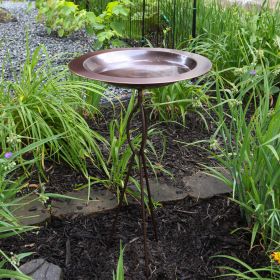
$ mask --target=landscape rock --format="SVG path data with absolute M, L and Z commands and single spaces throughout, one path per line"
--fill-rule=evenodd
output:
M 150 183 L 151 195 L 154 200 L 158 202 L 165 202 L 181 200 L 185 198 L 188 194 L 189 193 L 185 190 L 181 188 L 173 186 L 172 184 L 168 184 L 165 182 L 158 181 L 154 179 L 150 179 L 149 182 Z M 136 191 L 136 186 L 132 185 L 128 187 L 134 191 Z
M 201 171 L 199 171 L 193 175 L 184 177 L 183 180 L 186 188 L 189 188 L 189 194 L 191 197 L 198 198 L 209 198 L 214 196 L 217 195 L 229 193 L 232 191 L 227 185 L 220 180 L 212 176 L 206 174 Z
M 34 280 L 63 280 L 63 274 L 62 269 L 58 266 L 48 262 L 46 260 L 42 259 L 35 259 L 26 263 L 19 267 L 20 271 L 24 273 L 25 275 L 29 276 Z M 14 280 L 16 279 L 12 279 L 10 280 Z
M 51 218 L 51 216 L 62 219 L 69 216 L 73 217 L 83 215 L 89 215 L 106 211 L 111 210 L 117 207 L 118 203 L 116 195 L 107 189 L 93 188 L 90 190 L 89 201 L 88 198 L 88 189 L 86 189 L 65 193 L 65 196 L 72 198 L 57 198 L 52 200 L 51 205 L 51 211 L 47 210 L 42 203 L 38 200 L 36 195 L 30 195 L 22 199 L 21 201 L 24 205 L 21 207 L 13 210 L 14 215 L 16 216 L 23 225 L 38 225 L 42 224 Z M 155 179 L 150 179 L 150 187 L 153 200 L 160 202 L 167 202 L 181 200 L 188 196 L 196 198 L 207 198 L 221 194 L 230 193 L 231 189 L 218 179 L 199 171 L 195 174 L 191 176 L 186 176 L 183 178 L 184 186 L 175 186 L 163 181 L 158 181 Z M 128 197 L 128 203 L 137 203 L 135 199 Z M 136 187 L 132 185 L 128 187 L 134 191 L 136 191 Z
M 0 8 L 0 23 L 3 23 L 14 22 L 18 20 L 8 11 L 6 9 Z
M 67 193 L 64 195 L 72 197 L 77 199 L 59 199 L 53 200 L 52 205 L 52 215 L 55 217 L 61 218 L 72 215 L 87 215 L 105 211 L 113 209 L 118 205 L 117 199 L 113 193 L 108 190 L 104 189 L 98 189 L 92 188 L 90 192 L 90 199 L 88 202 L 88 189 L 84 189 L 79 191 L 73 191 Z
M 33 194 L 25 197 L 18 202 L 22 205 L 20 207 L 15 205 L 12 210 L 14 215 L 18 218 L 19 222 L 23 225 L 38 225 L 43 224 L 46 220 L 50 219 L 50 214 L 49 212 L 43 204 L 38 200 L 38 196 Z

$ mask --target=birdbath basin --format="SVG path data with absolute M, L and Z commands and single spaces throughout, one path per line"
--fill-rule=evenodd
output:
M 123 48 L 121 49 L 114 49 L 91 52 L 84 55 L 71 61 L 69 67 L 71 71 L 80 76 L 109 83 L 120 86 L 135 88 L 144 88 L 159 87 L 179 81 L 190 79 L 200 76 L 208 72 L 211 68 L 211 62 L 206 58 L 197 54 L 182 51 L 158 48 Z

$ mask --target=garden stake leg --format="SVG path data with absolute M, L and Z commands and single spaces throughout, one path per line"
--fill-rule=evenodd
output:
M 138 89 L 138 99 L 136 104 L 130 114 L 128 118 L 127 126 L 126 128 L 127 140 L 132 152 L 132 154 L 129 162 L 128 169 L 125 180 L 124 185 L 121 191 L 119 203 L 116 214 L 112 229 L 112 234 L 114 234 L 120 210 L 123 203 L 124 198 L 125 194 L 127 188 L 133 165 L 136 156 L 137 156 L 139 165 L 139 176 L 140 180 L 141 196 L 140 200 L 141 206 L 142 223 L 143 237 L 144 255 L 145 263 L 145 275 L 148 279 L 149 275 L 149 259 L 148 255 L 147 234 L 146 213 L 144 197 L 145 197 L 145 191 L 144 184 L 146 183 L 148 198 L 149 208 L 151 213 L 151 217 L 153 226 L 154 236 L 157 241 L 158 239 L 156 224 L 153 208 L 153 205 L 150 188 L 148 177 L 146 158 L 145 154 L 145 150 L 148 134 L 147 119 L 146 112 L 144 106 L 144 93 L 143 89 Z M 130 128 L 130 124 L 133 117 L 137 110 L 140 110 L 141 118 L 141 134 L 142 136 L 140 149 L 137 152 L 131 141 Z M 145 182 L 143 181 L 145 176 Z
M 146 159 L 145 150 L 146 143 L 148 135 L 148 125 L 147 116 L 145 108 L 143 104 L 143 100 L 142 100 L 141 109 L 141 113 L 143 129 L 142 139 L 143 147 L 141 154 L 143 164 L 143 168 L 146 184 L 147 191 L 148 195 L 148 200 L 151 216 L 155 240 L 158 241 L 157 226 L 154 214 L 153 208 L 153 204 L 151 194 L 149 181 L 148 176 Z M 142 98 L 143 99 L 144 99 L 144 94 Z M 143 92 L 140 93 L 143 94 Z
M 152 225 L 153 225 L 154 237 L 156 241 L 158 241 L 157 226 L 156 220 L 154 215 L 153 204 L 151 194 L 149 182 L 148 177 L 146 161 L 145 155 L 142 160 L 143 162 L 144 175 L 145 177 L 147 190 L 148 196 L 149 207 L 151 215 Z
M 148 279 L 149 276 L 149 261 L 148 257 L 147 236 L 146 214 L 144 196 L 145 195 L 144 188 L 143 171 L 144 167 L 145 153 L 145 148 L 147 140 L 147 127 L 146 123 L 145 112 L 143 102 L 144 96 L 143 89 L 139 89 L 138 92 L 138 103 L 140 108 L 141 118 L 141 127 L 142 133 L 141 146 L 138 154 L 139 162 L 139 172 L 141 191 L 141 208 L 142 216 L 143 238 L 144 248 L 145 270 L 145 274 Z
M 147 279 L 149 276 L 149 261 L 148 256 L 147 237 L 147 231 L 146 218 L 146 214 L 144 198 L 144 184 L 143 177 L 142 162 L 142 158 L 140 154 L 139 157 L 139 174 L 140 178 L 141 194 L 141 207 L 142 221 L 143 239 L 144 251 L 145 269 L 145 275 Z

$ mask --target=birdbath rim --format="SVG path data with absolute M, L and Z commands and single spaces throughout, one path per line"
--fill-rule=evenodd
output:
M 134 88 L 147 88 L 158 87 L 174 83 L 180 81 L 196 78 L 205 74 L 211 70 L 212 64 L 208 58 L 195 53 L 171 49 L 161 48 L 115 48 L 90 52 L 74 59 L 68 64 L 70 71 L 79 76 L 90 79 L 104 82 L 119 86 Z

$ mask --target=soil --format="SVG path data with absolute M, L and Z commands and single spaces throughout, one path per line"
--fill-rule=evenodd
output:
M 230 260 L 210 257 L 217 255 L 230 255 L 241 259 L 254 267 L 258 267 L 270 263 L 259 245 L 249 252 L 250 236 L 241 231 L 237 234 L 230 234 L 233 229 L 245 227 L 245 222 L 241 217 L 238 206 L 234 204 L 226 197 L 214 197 L 214 198 L 198 201 L 188 198 L 176 203 L 169 203 L 156 210 L 156 215 L 158 224 L 159 242 L 154 241 L 150 220 L 148 226 L 148 246 L 150 250 L 150 261 L 151 279 L 169 280 L 178 279 L 206 280 L 225 272 L 216 266 L 226 265 L 237 266 Z M 124 261 L 126 280 L 136 280 L 145 279 L 144 274 L 142 234 L 141 228 L 140 209 L 136 204 L 122 208 L 116 235 L 111 235 L 111 228 L 116 212 L 103 213 L 94 217 L 82 217 L 65 220 L 53 220 L 50 224 L 43 227 L 37 232 L 25 234 L 20 238 L 12 238 L 5 240 L 0 240 L 0 248 L 7 252 L 21 253 L 29 251 L 34 252 L 32 258 L 41 257 L 52 263 L 59 265 L 64 269 L 65 280 L 105 280 L 112 279 L 112 271 L 116 269 L 120 239 L 125 247 Z M 229 277 L 225 279 L 236 279 Z

